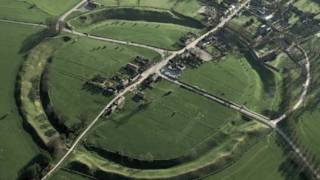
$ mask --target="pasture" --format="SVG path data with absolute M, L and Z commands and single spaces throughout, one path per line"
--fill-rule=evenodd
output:
M 49 0 L 28 0 L 24 1 L 16 0 L 1 0 L 0 5 L 0 17 L 1 19 L 5 19 L 23 21 L 30 22 L 43 23 L 50 17 L 56 17 L 60 15 L 61 15 L 72 7 L 77 3 L 80 1 L 78 0 L 53 0 L 55 1 Z
M 27 0 L 29 3 L 40 9 L 51 16 L 57 16 L 61 15 L 72 8 L 73 7 L 79 2 L 81 1 L 79 0 L 53 0 L 55 1 L 49 0 Z
M 125 165 L 123 159 L 118 163 L 98 155 L 98 154 L 93 151 L 87 151 L 82 148 L 75 152 L 69 161 L 69 163 L 64 167 L 91 176 L 95 176 L 95 178 L 106 177 L 111 174 L 123 176 L 128 178 L 141 179 L 169 179 L 174 178 L 181 179 L 201 177 L 213 171 L 216 171 L 222 169 L 230 164 L 233 160 L 237 160 L 239 156 L 252 146 L 259 138 L 265 134 L 269 130 L 253 121 L 235 125 L 227 124 L 221 130 L 229 135 L 227 137 L 222 139 L 216 138 L 219 143 L 216 147 L 212 148 L 207 152 L 202 154 L 197 158 L 168 168 L 152 169 L 145 169 L 141 167 L 137 169 L 133 167 L 129 167 Z M 156 161 L 149 161 L 155 165 L 158 165 Z M 118 177 L 110 175 L 114 178 Z
M 286 155 L 284 153 L 282 149 L 276 142 L 276 137 L 274 134 L 270 134 L 262 139 L 241 156 L 239 160 L 237 161 L 229 167 L 220 172 L 208 176 L 203 180 L 233 180 L 239 178 L 249 180 L 257 180 L 255 179 L 264 180 L 282 180 L 286 178 L 282 169 L 284 163 L 286 159 Z
M 128 7 L 145 7 L 152 8 L 165 9 L 178 12 L 186 16 L 194 17 L 199 18 L 198 12 L 202 6 L 200 1 L 196 0 L 160 0 L 162 1 L 156 0 L 106 0 L 98 0 L 96 1 L 106 6 Z
M 17 20 L 21 21 L 34 22 L 44 22 L 46 18 L 49 18 L 49 14 L 46 13 L 40 9 L 32 5 L 29 1 L 9 0 L 1 0 L 0 3 L 0 18 L 3 19 Z
M 293 123 L 294 130 L 297 134 L 298 139 L 300 140 L 302 144 L 311 154 L 315 155 L 317 162 L 320 162 L 320 141 L 319 143 L 320 134 L 319 130 L 320 126 L 319 117 L 320 113 L 319 104 L 320 91 L 318 87 L 320 82 L 319 79 L 320 78 L 319 74 L 320 66 L 319 55 L 320 49 L 318 45 L 320 42 L 320 37 L 314 36 L 310 40 L 305 42 L 303 45 L 304 48 L 309 50 L 308 53 L 311 63 L 311 73 L 312 77 L 309 92 L 307 96 L 306 101 L 301 109 L 291 117 L 291 123 Z
M 24 60 L 23 55 L 19 53 L 23 43 L 27 37 L 41 30 L 41 29 L 6 23 L 0 23 L 1 28 L 0 31 L 0 66 L 1 72 L 0 80 L 1 84 L 0 89 L 0 138 L 1 143 L 0 150 L 0 159 L 3 163 L 0 163 L 0 179 L 16 179 L 20 170 L 26 165 L 39 153 L 39 149 L 31 137 L 30 133 L 27 133 L 23 127 L 23 120 L 18 112 L 16 105 L 14 91 L 15 93 L 15 86 L 17 74 L 21 65 Z
M 117 39 L 145 44 L 171 50 L 177 50 L 184 46 L 184 43 L 179 40 L 188 33 L 200 34 L 204 26 L 199 21 L 186 17 L 171 13 L 165 10 L 158 10 L 147 8 L 108 8 L 84 14 L 71 19 L 69 22 L 77 30 L 91 34 Z
M 100 94 L 93 93 L 88 91 L 83 88 L 84 83 L 98 74 L 102 75 L 109 78 L 113 75 L 123 66 L 137 56 L 142 56 L 155 61 L 159 60 L 160 55 L 150 50 L 135 47 L 131 47 L 124 45 L 120 45 L 84 38 L 73 37 L 74 39 L 56 53 L 49 67 L 48 83 L 49 87 L 49 95 L 55 111 L 63 116 L 65 124 L 69 128 L 76 124 L 80 123 L 80 119 L 92 120 L 109 101 L 111 97 L 106 97 Z
M 241 123 L 241 117 L 237 113 L 218 104 L 212 102 L 200 96 L 198 96 L 175 85 L 163 80 L 151 90 L 146 90 L 146 99 L 147 103 L 135 102 L 131 100 L 132 96 L 127 96 L 125 105 L 123 110 L 115 114 L 109 119 L 104 119 L 92 132 L 88 139 L 88 144 L 113 152 L 119 152 L 123 155 L 138 159 L 144 160 L 150 158 L 157 160 L 164 160 L 176 158 L 189 154 L 192 152 L 197 153 L 197 149 L 205 146 L 209 146 L 210 142 L 214 144 L 220 142 L 224 135 L 219 136 L 219 132 L 223 126 L 231 122 L 237 123 Z
M 259 77 L 256 72 L 252 69 L 250 65 L 244 57 L 240 54 L 235 54 L 229 53 L 228 55 L 217 60 L 215 60 L 203 64 L 199 67 L 195 69 L 186 69 L 182 74 L 180 78 L 181 81 L 197 86 L 208 91 L 213 94 L 246 106 L 255 110 L 260 110 L 258 103 L 261 100 L 262 92 L 261 82 Z
M 190 32 L 198 35 L 199 29 L 190 28 L 185 26 L 170 24 L 158 23 L 154 23 L 138 21 L 116 21 L 110 20 L 100 24 L 93 26 L 95 27 L 90 27 L 91 31 L 88 32 L 95 35 L 107 37 L 115 39 L 133 42 L 149 45 L 162 48 L 171 50 L 175 50 L 179 49 L 185 45 L 178 40 L 185 35 Z

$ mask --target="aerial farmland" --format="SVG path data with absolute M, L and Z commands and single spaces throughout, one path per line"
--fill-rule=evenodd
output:
M 319 109 L 320 31 L 320 2 L 316 0 L 57 0 L 1 0 L 0 5 L 0 142 L 0 180 L 116 180 L 120 179 L 173 180 L 198 179 L 207 180 L 320 180 L 320 113 Z

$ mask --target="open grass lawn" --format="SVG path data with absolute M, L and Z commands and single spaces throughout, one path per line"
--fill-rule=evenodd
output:
M 299 0 L 297 1 L 293 4 L 293 5 L 303 12 L 316 13 L 316 14 L 320 12 L 320 2 L 316 0 Z
M 0 80 L 1 83 L 0 90 L 0 140 L 1 144 L 0 149 L 0 160 L 2 161 L 0 164 L 0 179 L 16 179 L 19 171 L 37 155 L 39 151 L 36 145 L 29 134 L 24 130 L 22 125 L 23 121 L 19 114 L 16 106 L 14 94 L 15 84 L 15 80 L 20 66 L 23 60 L 24 60 L 22 56 L 19 52 L 25 38 L 39 31 L 40 29 L 5 23 L 0 23 L 0 64 L 1 73 Z
M 261 103 L 261 83 L 259 77 L 251 67 L 245 58 L 239 54 L 229 54 L 222 58 L 217 61 L 213 61 L 202 64 L 199 68 L 195 69 L 186 69 L 182 74 L 180 78 L 181 81 L 197 86 L 210 92 L 213 94 L 244 105 L 255 110 L 260 110 L 258 102 Z
M 108 37 L 116 39 L 134 42 L 145 44 L 171 50 L 176 50 L 181 48 L 185 44 L 179 43 L 179 39 L 184 35 L 190 32 L 197 34 L 200 30 L 196 29 L 178 25 L 161 23 L 154 23 L 139 21 L 117 21 L 111 20 L 107 21 L 89 28 L 92 30 L 88 33 L 96 35 Z
M 3 19 L 18 20 L 22 21 L 35 22 L 44 22 L 46 18 L 50 15 L 46 13 L 40 9 L 34 6 L 29 2 L 31 1 L 8 0 L 1 0 L 0 3 L 0 18 Z
M 203 179 L 208 180 L 236 180 L 240 179 L 249 180 L 282 180 L 287 179 L 283 176 L 283 172 L 281 170 L 282 163 L 285 161 L 286 157 L 283 152 L 281 148 L 275 143 L 275 139 L 274 135 L 269 135 L 256 144 L 245 153 L 244 153 L 240 159 L 231 166 L 218 173 L 209 176 Z
M 201 5 L 200 1 L 196 0 L 145 0 L 119 0 L 121 1 L 115 0 L 97 0 L 97 1 L 106 6 L 120 6 L 124 7 L 128 6 L 137 7 L 150 7 L 155 8 L 172 10 L 187 16 L 194 17 L 198 16 L 198 12 L 201 7 Z
M 27 0 L 23 1 L 17 0 L 1 0 L 0 3 L 0 18 L 5 19 L 24 21 L 31 22 L 36 22 L 38 23 L 43 22 L 50 17 L 54 17 L 58 16 L 62 14 L 73 7 L 80 0 Z
M 211 141 L 220 141 L 219 137 L 214 137 L 224 125 L 231 121 L 240 121 L 240 115 L 222 106 L 208 100 L 200 96 L 196 95 L 164 80 L 158 84 L 155 84 L 155 89 L 146 91 L 146 98 L 150 103 L 145 104 L 137 103 L 131 100 L 131 96 L 127 96 L 126 103 L 123 111 L 115 114 L 109 119 L 105 120 L 94 129 L 88 139 L 88 143 L 94 146 L 113 152 L 119 152 L 125 155 L 139 159 L 147 159 L 151 157 L 153 159 L 171 159 L 190 154 L 192 152 L 197 152 L 197 148 Z
M 27 0 L 32 4 L 33 4 L 38 8 L 50 15 L 53 16 L 58 16 L 62 14 L 67 11 L 73 7 L 79 2 L 82 0 Z
M 84 83 L 89 79 L 98 74 L 110 77 L 123 66 L 137 56 L 143 56 L 151 59 L 158 60 L 160 55 L 152 51 L 140 48 L 114 44 L 85 38 L 75 40 L 77 42 L 71 42 L 62 49 L 56 53 L 49 67 L 49 95 L 52 101 L 55 110 L 64 116 L 66 125 L 69 127 L 79 122 L 80 115 L 81 117 L 91 121 L 108 102 L 110 98 L 99 94 L 95 94 L 83 89 Z

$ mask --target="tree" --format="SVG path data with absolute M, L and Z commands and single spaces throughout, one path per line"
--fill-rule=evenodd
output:
M 34 164 L 28 167 L 24 170 L 22 172 L 19 177 L 19 180 L 32 180 L 32 179 L 36 180 L 40 179 L 41 169 L 40 165 L 36 163 L 37 164 Z

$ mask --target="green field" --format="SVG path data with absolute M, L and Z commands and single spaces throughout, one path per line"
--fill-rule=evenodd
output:
M 61 15 L 65 12 L 69 10 L 77 4 L 80 0 L 42 0 L 28 0 L 30 4 L 32 4 L 43 11 L 52 16 L 57 16 Z
M 62 14 L 73 7 L 80 0 L 27 0 L 23 1 L 17 0 L 1 0 L 0 5 L 0 18 L 3 19 L 16 20 L 21 21 L 34 22 L 43 23 L 50 17 L 54 17 L 58 16 Z
M 1 29 L 0 41 L 6 43 L 1 43 L 0 48 L 0 65 L 1 73 L 0 80 L 1 84 L 0 89 L 0 138 L 1 143 L 0 150 L 0 159 L 3 161 L 0 164 L 0 179 L 16 179 L 19 171 L 39 153 L 38 147 L 31 138 L 30 134 L 25 131 L 22 125 L 23 121 L 19 114 L 16 106 L 14 94 L 15 90 L 15 82 L 19 68 L 24 59 L 22 54 L 18 54 L 25 39 L 25 38 L 39 31 L 39 28 L 33 28 L 5 23 L 0 23 Z
M 291 123 L 295 126 L 295 130 L 297 133 L 298 139 L 300 139 L 302 143 L 312 154 L 316 156 L 317 161 L 320 162 L 320 144 L 319 140 L 320 136 L 319 127 L 320 129 L 319 115 L 320 117 L 319 102 L 320 92 L 318 87 L 320 82 L 319 79 L 320 62 L 318 56 L 319 58 L 319 52 L 320 50 L 318 45 L 320 42 L 320 38 L 314 35 L 313 38 L 303 44 L 304 48 L 309 50 L 308 52 L 311 62 L 311 72 L 312 76 L 310 88 L 306 101 L 303 107 L 291 117 Z
M 261 103 L 262 95 L 263 91 L 260 78 L 247 61 L 241 54 L 230 54 L 220 59 L 205 63 L 199 67 L 195 69 L 188 69 L 182 73 L 180 80 L 187 83 L 197 86 L 208 91 L 213 94 L 244 105 L 257 111 L 261 111 L 263 106 L 258 104 Z
M 219 142 L 220 140 L 215 137 L 223 126 L 232 121 L 239 122 L 240 118 L 238 114 L 222 106 L 209 101 L 199 96 L 195 95 L 168 82 L 163 81 L 159 84 L 157 84 L 153 90 L 147 90 L 146 97 L 150 103 L 146 105 L 132 101 L 128 95 L 127 98 L 124 111 L 113 115 L 111 119 L 107 119 L 97 126 L 88 139 L 88 143 L 98 147 L 104 149 L 114 152 L 120 152 L 125 155 L 139 159 L 146 159 L 148 155 L 155 159 L 170 159 L 185 155 L 193 151 L 197 152 L 197 148 L 213 140 Z M 172 91 L 170 95 L 165 94 Z
M 35 22 L 44 22 L 46 18 L 48 18 L 49 16 L 50 15 L 44 12 L 40 9 L 36 7 L 31 8 L 32 6 L 28 1 L 10 0 L 1 0 L 0 3 L 0 18 L 3 19 L 18 20 L 22 21 Z
M 119 1 L 115 0 L 98 0 L 96 1 L 106 6 L 116 6 L 125 7 L 129 6 L 134 7 L 150 7 L 155 8 L 172 10 L 180 13 L 187 16 L 200 18 L 197 12 L 198 12 L 201 7 L 201 3 L 197 0 L 160 0 L 162 1 L 156 0 L 123 0 Z
M 190 32 L 197 34 L 200 32 L 196 29 L 178 25 L 161 23 L 154 23 L 138 21 L 116 21 L 110 20 L 90 27 L 91 31 L 88 31 L 88 33 L 100 36 L 108 37 L 116 39 L 134 42 L 149 45 L 171 50 L 175 50 L 179 49 L 185 45 L 179 42 L 179 39 L 184 35 Z
M 65 124 L 69 127 L 79 123 L 81 117 L 91 121 L 108 102 L 110 98 L 99 94 L 95 94 L 83 89 L 84 83 L 95 75 L 100 74 L 110 78 L 116 72 L 123 66 L 137 56 L 142 56 L 159 61 L 160 55 L 150 50 L 122 45 L 113 44 L 86 38 L 75 38 L 74 40 L 56 53 L 49 67 L 49 93 L 54 109 L 64 116 Z
M 202 23 L 194 19 L 171 13 L 165 10 L 158 10 L 147 8 L 108 8 L 84 14 L 74 18 L 69 21 L 72 26 L 79 31 L 100 36 L 110 37 L 111 38 L 140 43 L 172 50 L 177 50 L 185 45 L 178 40 L 189 32 L 199 35 L 204 27 Z
M 58 172 L 53 175 L 50 179 L 53 180 L 88 180 L 93 179 L 85 175 L 79 174 L 77 173 L 79 172 L 75 172 L 66 170 L 59 170 Z
M 204 178 L 206 180 L 236 180 L 240 178 L 247 180 L 282 180 L 288 178 L 284 176 L 283 172 L 281 169 L 286 158 L 282 149 L 275 141 L 275 135 L 269 135 L 261 140 L 251 148 L 247 152 L 243 154 L 241 158 L 231 166 L 227 168 L 222 171 Z M 288 179 L 293 179 L 291 177 Z

